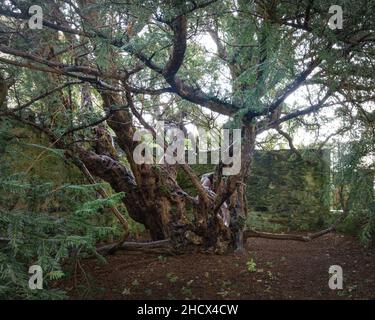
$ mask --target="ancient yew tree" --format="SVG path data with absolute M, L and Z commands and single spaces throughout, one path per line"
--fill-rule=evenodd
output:
M 103 179 L 117 192 L 124 192 L 123 201 L 131 218 L 145 226 L 153 240 L 170 239 L 175 246 L 182 247 L 190 242 L 202 244 L 220 251 L 242 247 L 244 222 L 247 214 L 244 183 L 250 172 L 253 152 L 259 135 L 272 129 L 286 139 L 293 151 L 293 140 L 282 126 L 311 114 L 319 117 L 322 110 L 352 110 L 374 100 L 374 39 L 375 3 L 368 1 L 336 1 L 343 9 L 343 27 L 339 24 L 340 16 L 329 12 L 331 5 L 322 0 L 270 1 L 229 0 L 217 1 L 138 1 L 84 0 L 18 1 L 3 1 L 0 7 L 0 116 L 43 132 L 51 141 L 47 147 L 64 150 L 67 161 L 72 161 L 93 183 L 94 179 Z M 133 140 L 136 129 L 143 128 L 155 135 L 155 125 L 158 120 L 188 132 L 188 125 L 202 126 L 209 130 L 217 130 L 218 126 L 241 129 L 241 169 L 236 175 L 223 176 L 224 163 L 219 163 L 212 177 L 211 192 L 202 186 L 200 179 L 188 164 L 139 164 L 134 159 L 134 151 L 141 142 Z M 196 194 L 189 194 L 179 186 L 177 179 L 178 170 L 183 170 L 196 190 Z M 219 214 L 224 205 L 230 213 L 230 222 L 228 227 Z M 128 223 L 117 209 L 112 210 L 126 229 Z M 42 16 L 30 9 L 31 5 L 40 5 Z M 292 104 L 286 99 L 298 93 L 299 100 Z M 38 19 L 42 19 L 42 28 L 33 28 Z

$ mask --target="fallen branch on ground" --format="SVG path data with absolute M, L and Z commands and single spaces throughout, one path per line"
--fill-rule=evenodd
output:
M 287 234 L 277 234 L 273 233 L 261 232 L 253 230 L 248 230 L 244 231 L 244 238 L 256 237 L 261 238 L 280 240 L 288 240 L 297 241 L 308 242 L 312 240 L 322 236 L 335 230 L 335 226 L 332 226 L 324 230 L 314 233 L 305 235 Z
M 281 240 L 289 240 L 307 242 L 322 236 L 331 232 L 335 231 L 337 227 L 347 216 L 349 212 L 348 210 L 343 210 L 342 214 L 337 219 L 329 228 L 323 230 L 318 232 L 305 235 L 287 234 L 277 234 L 273 233 L 261 232 L 253 230 L 244 230 L 244 239 L 252 237 Z

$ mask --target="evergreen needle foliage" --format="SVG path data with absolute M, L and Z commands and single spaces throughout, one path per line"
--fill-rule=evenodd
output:
M 10 173 L 9 164 L 1 161 L 0 192 L 0 299 L 61 299 L 66 298 L 65 292 L 54 287 L 55 281 L 63 278 L 70 273 L 70 266 L 74 266 L 82 257 L 93 256 L 103 259 L 96 251 L 95 245 L 111 236 L 119 236 L 119 230 L 115 223 L 102 223 L 102 216 L 106 214 L 105 208 L 119 203 L 125 194 L 121 193 L 115 194 L 106 199 L 98 198 L 94 190 L 99 185 L 71 184 L 65 184 L 55 187 L 53 181 L 44 181 L 35 175 L 29 176 L 24 173 Z M 30 290 L 28 269 L 32 265 L 41 265 L 43 272 L 43 290 Z M 58 206 L 54 211 L 51 207 L 51 202 Z M 3 140 L 4 144 L 4 135 L 0 135 Z

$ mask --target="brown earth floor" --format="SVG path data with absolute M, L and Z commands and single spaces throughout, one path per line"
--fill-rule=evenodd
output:
M 63 285 L 72 299 L 239 299 L 375 299 L 375 249 L 365 249 L 353 238 L 336 234 L 329 234 L 308 243 L 261 239 L 249 239 L 244 253 L 231 254 L 223 256 L 211 254 L 193 253 L 180 256 L 167 257 L 154 254 L 135 254 L 120 252 L 108 257 L 106 265 L 93 260 L 87 260 L 82 263 L 76 276 Z M 328 270 L 331 265 L 339 265 L 343 268 L 344 280 L 344 289 L 335 291 L 328 288 L 329 275 Z M 247 262 L 252 260 L 256 265 Z M 249 264 L 251 271 L 247 270 Z

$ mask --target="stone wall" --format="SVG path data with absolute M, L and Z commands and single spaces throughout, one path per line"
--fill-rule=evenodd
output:
M 261 229 L 318 229 L 324 226 L 330 210 L 330 150 L 323 150 L 319 152 L 312 150 L 305 150 L 303 156 L 308 161 L 300 160 L 291 150 L 275 150 L 273 151 L 256 151 L 251 174 L 247 183 L 247 192 L 248 206 L 250 210 L 250 223 Z
M 320 152 L 313 150 L 303 150 L 303 159 L 308 161 L 300 160 L 293 152 L 287 150 L 262 151 L 256 150 L 251 173 L 247 183 L 247 197 L 249 212 L 248 223 L 251 227 L 266 231 L 310 230 L 322 228 L 326 223 L 330 209 L 330 150 L 324 150 Z M 190 193 L 194 195 L 194 189 L 188 177 L 180 170 L 178 180 L 181 186 Z M 214 170 L 214 165 L 194 165 L 194 170 L 200 175 Z

